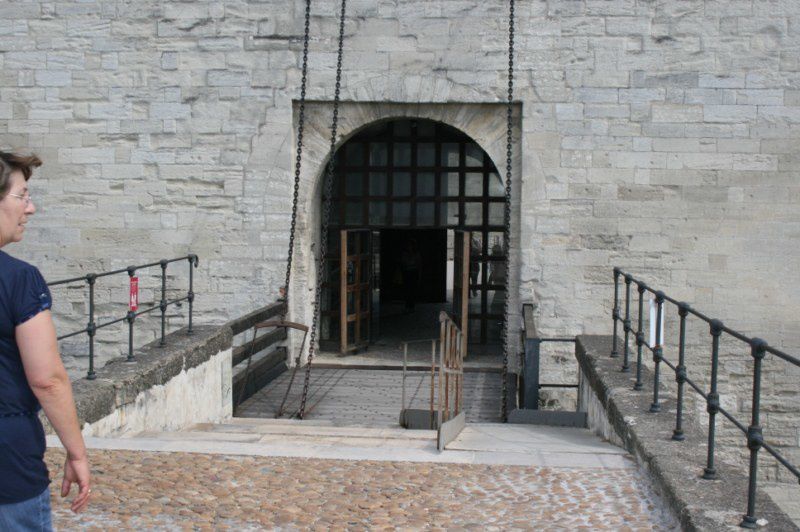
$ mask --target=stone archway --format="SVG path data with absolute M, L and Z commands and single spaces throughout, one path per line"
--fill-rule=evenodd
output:
M 290 314 L 295 321 L 311 324 L 313 316 L 312 300 L 317 277 L 315 258 L 320 237 L 320 226 L 319 222 L 323 180 L 330 149 L 330 123 L 332 112 L 332 102 L 306 102 L 306 128 L 297 220 L 296 247 L 290 291 L 294 296 L 291 302 Z M 411 104 L 364 102 L 344 102 L 340 105 L 339 132 L 336 149 L 365 127 L 379 121 L 402 118 L 428 119 L 444 123 L 463 132 L 474 140 L 489 156 L 498 168 L 505 169 L 507 121 L 505 104 L 454 104 Z M 506 318 L 512 324 L 519 323 L 519 298 L 521 183 L 521 144 L 516 142 L 512 164 L 512 181 L 511 243 L 508 255 L 511 262 L 511 274 L 507 282 L 511 313 Z M 520 106 L 516 106 L 514 139 L 519 139 L 521 134 Z

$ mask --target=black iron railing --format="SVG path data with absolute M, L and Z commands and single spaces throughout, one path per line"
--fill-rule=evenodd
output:
M 180 306 L 184 301 L 188 301 L 188 334 L 192 334 L 193 303 L 195 296 L 193 289 L 193 269 L 198 266 L 198 257 L 194 253 L 189 255 L 172 259 L 165 259 L 155 262 L 128 267 L 100 273 L 92 273 L 82 276 L 47 283 L 49 287 L 80 283 L 85 283 L 89 290 L 89 320 L 85 328 L 58 336 L 59 341 L 81 334 L 87 334 L 89 345 L 89 368 L 87 374 L 87 379 L 92 380 L 96 378 L 94 363 L 95 351 L 95 337 L 98 330 L 120 323 L 124 321 L 128 323 L 128 348 L 127 361 L 135 361 L 133 350 L 134 324 L 139 316 L 160 310 L 161 328 L 160 346 L 166 345 L 166 311 L 169 306 L 174 305 Z M 142 309 L 133 310 L 130 306 L 125 316 L 114 319 L 98 324 L 95 320 L 95 289 L 96 281 L 101 278 L 119 274 L 127 273 L 130 279 L 135 277 L 137 271 L 154 267 L 161 267 L 161 298 L 157 305 Z M 188 260 L 189 268 L 189 285 L 187 295 L 176 299 L 168 300 L 166 296 L 167 270 L 168 264 Z
M 541 337 L 536 327 L 534 316 L 534 306 L 530 304 L 523 304 L 523 327 L 521 333 L 524 350 L 521 362 L 522 371 L 519 389 L 519 400 L 520 408 L 532 410 L 538 410 L 540 390 L 544 388 L 578 389 L 578 384 L 540 383 L 540 369 L 541 347 L 542 343 L 576 343 L 576 337 L 559 337 L 545 338 Z
M 649 286 L 618 268 L 614 268 L 614 292 L 612 357 L 619 357 L 619 345 L 618 323 L 622 322 L 624 336 L 622 348 L 622 372 L 630 372 L 630 335 L 635 334 L 636 354 L 636 378 L 634 389 L 640 391 L 643 387 L 641 375 L 643 347 L 651 352 L 654 364 L 653 379 L 653 397 L 650 412 L 659 412 L 661 408 L 659 393 L 661 363 L 665 364 L 674 372 L 677 385 L 677 400 L 676 421 L 672 439 L 681 442 L 686 438 L 682 426 L 684 403 L 684 388 L 687 384 L 705 399 L 708 416 L 708 441 L 706 463 L 702 477 L 706 479 L 716 479 L 715 454 L 716 416 L 721 414 L 746 435 L 746 445 L 750 452 L 747 512 L 739 526 L 746 528 L 756 528 L 757 519 L 755 513 L 758 461 L 758 453 L 763 448 L 800 481 L 800 470 L 786 459 L 775 447 L 764 440 L 760 419 L 762 362 L 766 355 L 770 354 L 800 368 L 800 360 L 769 345 L 761 338 L 751 338 L 724 325 L 720 320 L 711 318 L 692 308 L 687 303 L 678 301 Z M 751 419 L 748 427 L 720 405 L 718 389 L 719 351 L 720 337 L 725 334 L 748 345 L 754 362 Z M 711 340 L 711 362 L 710 389 L 707 393 L 689 377 L 685 361 L 686 339 L 686 322 L 689 315 L 708 323 Z M 664 357 L 661 325 L 665 302 L 675 305 L 679 318 L 678 361 L 676 366 Z M 656 309 L 654 342 L 651 346 L 645 339 L 643 329 L 643 302 L 646 291 L 655 297 Z M 638 308 L 635 329 L 631 323 L 631 286 L 635 284 L 638 295 Z M 624 315 L 621 314 L 619 289 L 621 278 L 625 285 L 624 304 Z

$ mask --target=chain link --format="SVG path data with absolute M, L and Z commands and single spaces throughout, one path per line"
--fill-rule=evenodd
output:
M 512 161 L 513 135 L 513 85 L 514 63 L 514 32 L 515 0 L 510 0 L 509 15 L 508 76 L 507 111 L 506 181 L 505 185 L 504 228 L 503 240 L 506 255 L 505 268 L 505 280 L 506 288 L 504 304 L 503 350 L 501 416 L 503 422 L 507 422 L 508 410 L 508 382 L 507 384 L 509 354 L 511 338 L 510 331 L 510 291 L 511 255 L 510 248 L 511 226 Z
M 306 0 L 305 5 L 304 33 L 301 78 L 301 84 L 298 123 L 297 146 L 294 174 L 294 183 L 291 220 L 288 253 L 287 257 L 283 298 L 286 302 L 282 316 L 284 320 L 288 309 L 289 286 L 291 273 L 295 240 L 297 212 L 300 182 L 304 132 L 308 57 L 310 18 L 311 0 Z
M 300 95 L 297 142 L 297 149 L 295 163 L 292 208 L 289 243 L 287 256 L 284 289 L 282 296 L 284 300 L 284 306 L 280 319 L 285 320 L 289 304 L 289 286 L 292 266 L 296 227 L 296 221 L 299 192 L 305 119 L 305 110 L 307 79 L 307 74 L 311 0 L 305 0 L 305 13 Z M 240 404 L 246 393 L 257 330 L 254 328 L 246 365 L 242 388 L 238 398 L 234 404 L 234 409 Z M 300 360 L 302 350 L 300 350 L 295 359 L 295 372 Z M 291 386 L 291 381 L 286 392 L 287 396 Z
M 325 197 L 323 204 L 322 225 L 313 310 L 313 319 L 310 334 L 309 351 L 300 408 L 298 414 L 299 419 L 304 418 L 310 380 L 311 367 L 313 359 L 320 312 L 321 292 L 323 279 L 328 274 L 325 270 L 330 216 L 333 177 L 335 165 L 335 156 L 341 84 L 346 5 L 346 0 L 342 0 L 339 27 L 337 64 L 330 141 L 329 157 L 325 177 L 324 191 Z

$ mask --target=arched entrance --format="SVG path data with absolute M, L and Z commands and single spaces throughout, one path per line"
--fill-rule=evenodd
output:
M 341 254 L 344 238 L 349 238 L 347 254 L 361 256 L 344 276 L 354 283 L 355 290 L 347 290 L 347 305 L 359 317 L 344 326 L 352 329 L 347 335 L 374 342 L 382 337 L 392 341 L 435 335 L 437 310 L 448 310 L 453 301 L 453 288 L 460 283 L 452 280 L 455 250 L 454 231 L 470 231 L 470 266 L 465 274 L 468 305 L 468 337 L 471 345 L 498 346 L 501 336 L 506 285 L 504 263 L 508 254 L 503 248 L 504 183 L 489 155 L 468 135 L 444 123 L 420 118 L 404 118 L 373 123 L 355 134 L 337 150 L 331 205 L 328 264 L 322 314 L 321 343 L 328 348 L 340 345 L 343 329 L 341 325 Z M 415 283 L 409 280 L 409 262 L 417 262 L 418 272 Z

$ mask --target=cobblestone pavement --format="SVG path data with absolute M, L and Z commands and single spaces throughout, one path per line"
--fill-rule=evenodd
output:
M 70 513 L 67 505 L 57 494 L 53 495 L 54 524 L 58 530 L 161 529 L 211 530 L 216 529 L 342 530 L 409 529 L 464 529 L 487 530 L 530 529 L 567 530 L 673 530 L 675 525 L 634 468 L 613 470 L 429 463 L 411 463 L 206 455 L 199 454 L 92 450 L 91 456 L 95 485 L 89 511 L 77 516 Z M 60 481 L 63 450 L 51 447 L 46 456 L 54 480 L 53 490 Z

